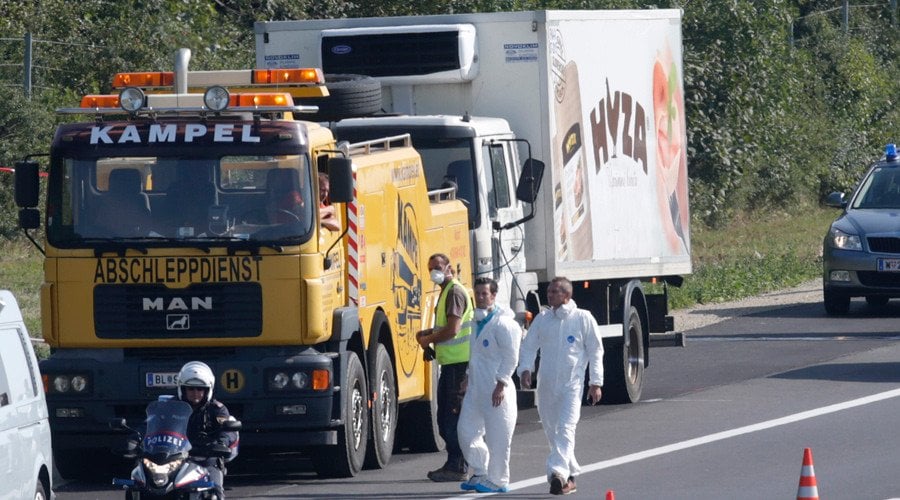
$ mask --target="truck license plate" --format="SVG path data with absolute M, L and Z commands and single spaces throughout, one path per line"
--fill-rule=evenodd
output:
M 146 372 L 146 387 L 151 388 L 172 388 L 176 387 L 177 372 Z
M 900 272 L 900 259 L 878 259 L 877 264 L 877 270 L 881 272 Z

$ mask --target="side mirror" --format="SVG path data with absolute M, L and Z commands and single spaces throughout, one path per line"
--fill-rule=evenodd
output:
M 122 418 L 112 418 L 108 421 L 108 425 L 111 430 L 117 430 L 119 431 L 131 429 L 127 426 L 126 419 Z
M 832 192 L 826 197 L 825 201 L 825 205 L 830 207 L 839 208 L 843 208 L 846 206 L 846 202 L 844 199 L 844 192 Z
M 18 219 L 19 227 L 26 230 L 37 229 L 40 227 L 40 211 L 35 208 L 22 208 L 19 210 Z
M 33 208 L 38 206 L 39 202 L 39 167 L 38 163 L 32 160 L 26 160 L 15 163 L 15 201 L 18 207 L 23 208 Z
M 347 158 L 333 157 L 328 159 L 328 171 L 330 186 L 329 197 L 332 203 L 346 203 L 352 201 L 353 197 L 353 177 L 352 160 Z
M 517 199 L 526 203 L 534 203 L 537 197 L 540 187 L 545 166 L 543 162 L 530 158 L 524 162 L 523 167 L 516 189 L 516 195 Z

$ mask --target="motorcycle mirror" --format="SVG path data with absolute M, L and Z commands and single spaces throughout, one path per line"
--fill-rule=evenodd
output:
M 221 429 L 225 431 L 240 431 L 242 427 L 241 421 L 235 420 L 227 420 L 221 424 Z
M 129 427 L 127 425 L 126 419 L 122 418 L 111 418 L 108 423 L 110 429 L 115 430 L 129 430 Z

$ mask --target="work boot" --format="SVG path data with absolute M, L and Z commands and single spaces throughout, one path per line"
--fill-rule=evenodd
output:
M 575 476 L 569 476 L 565 485 L 563 485 L 562 492 L 563 495 L 569 494 L 577 491 L 577 487 L 575 481 Z
M 468 480 L 468 475 L 466 472 L 456 471 L 442 467 L 443 468 L 428 472 L 427 478 L 435 482 L 462 482 Z
M 553 474 L 550 483 L 550 488 L 549 493 L 553 495 L 563 495 L 564 486 L 568 485 L 567 480 L 561 476 L 557 474 Z

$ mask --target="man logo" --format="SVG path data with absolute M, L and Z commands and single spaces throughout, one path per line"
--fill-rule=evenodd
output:
M 190 316 L 187 314 L 170 314 L 166 316 L 166 324 L 167 330 L 186 330 L 190 329 Z

